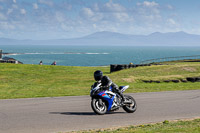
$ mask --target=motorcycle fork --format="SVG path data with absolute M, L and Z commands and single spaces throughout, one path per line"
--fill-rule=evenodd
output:
M 98 99 L 99 103 L 99 105 L 103 106 L 101 105 L 103 105 L 102 99 Z

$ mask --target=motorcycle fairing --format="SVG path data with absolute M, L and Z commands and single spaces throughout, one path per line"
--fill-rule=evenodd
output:
M 129 85 L 125 86 L 120 86 L 119 89 L 120 89 L 122 93 L 127 89 L 129 88 Z
M 108 110 L 107 108 L 108 112 L 111 108 L 113 103 L 114 97 L 114 95 L 111 99 L 107 93 L 109 91 L 103 91 L 97 94 L 101 97 L 102 97 L 103 100 L 107 101 L 108 105 Z

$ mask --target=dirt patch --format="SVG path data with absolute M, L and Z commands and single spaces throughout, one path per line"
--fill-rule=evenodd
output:
M 151 80 L 163 80 L 176 79 L 182 79 L 185 77 L 182 75 L 168 75 L 164 76 L 158 76 L 150 78 L 147 79 Z
M 165 78 L 167 79 L 174 78 L 182 78 L 184 76 L 180 75 L 168 75 L 164 76 L 156 76 L 156 78 L 160 79 L 164 78 L 163 79 Z
M 198 70 L 196 68 L 190 67 L 183 67 L 182 70 L 190 72 L 196 72 Z
M 132 76 L 128 78 L 122 78 L 122 80 L 129 83 L 134 82 L 135 82 L 135 78 Z

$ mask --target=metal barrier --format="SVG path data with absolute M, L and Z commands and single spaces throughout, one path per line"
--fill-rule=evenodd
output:
M 157 63 L 165 62 L 170 61 L 186 60 L 196 60 L 200 59 L 200 55 L 195 55 L 191 56 L 183 56 L 173 57 L 169 57 L 154 59 L 146 60 L 141 62 L 140 64 L 144 64 Z
M 194 55 L 192 56 L 183 56 L 173 57 L 169 57 L 154 59 L 142 61 L 140 64 L 110 64 L 110 73 L 117 71 L 118 71 L 129 68 L 135 68 L 141 66 L 150 66 L 154 63 L 159 63 L 173 61 L 180 61 L 178 60 L 185 61 L 195 61 L 195 60 L 200 62 L 200 55 Z

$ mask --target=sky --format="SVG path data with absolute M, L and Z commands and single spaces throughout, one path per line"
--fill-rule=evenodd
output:
M 192 34 L 196 34 L 200 35 L 200 0 L 155 0 L 151 1 L 147 0 L 0 0 L 0 37 L 7 38 L 20 39 L 46 40 L 47 39 L 62 39 L 82 37 L 97 32 L 105 31 L 116 32 L 125 34 L 146 35 L 156 32 L 174 32 L 183 31 Z

